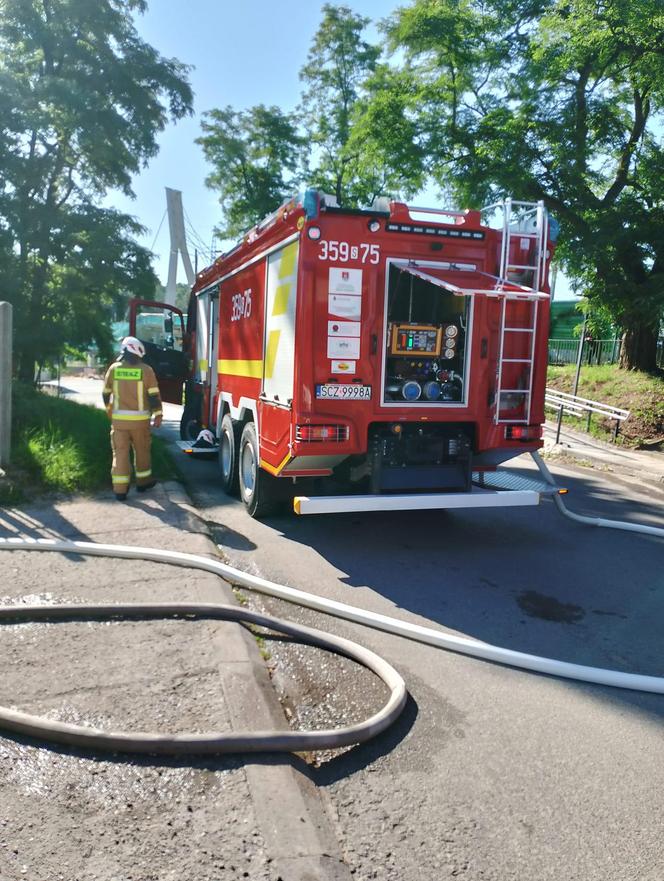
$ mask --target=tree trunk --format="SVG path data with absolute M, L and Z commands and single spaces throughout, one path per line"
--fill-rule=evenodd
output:
M 625 328 L 623 333 L 620 357 L 620 367 L 623 369 L 653 372 L 657 370 L 657 333 L 651 324 L 635 322 Z
M 17 378 L 25 383 L 35 384 L 35 379 L 36 352 L 34 347 L 29 345 L 27 346 L 18 344 L 16 355 L 17 371 Z

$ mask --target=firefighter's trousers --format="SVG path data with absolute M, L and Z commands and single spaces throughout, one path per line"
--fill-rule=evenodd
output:
M 130 452 L 133 447 L 134 454 L 134 467 L 137 486 L 146 485 L 152 481 L 151 459 L 151 437 L 149 419 L 120 424 L 114 421 L 111 430 L 111 445 L 113 454 L 112 471 L 113 491 L 122 495 L 128 491 L 131 478 L 131 469 Z

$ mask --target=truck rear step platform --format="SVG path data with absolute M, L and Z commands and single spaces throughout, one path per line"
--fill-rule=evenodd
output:
M 294 511 L 298 514 L 316 514 L 350 512 L 424 510 L 443 509 L 488 508 L 535 505 L 539 504 L 541 493 L 531 490 L 512 490 L 502 491 L 474 488 L 471 492 L 426 494 L 354 495 L 309 497 L 303 496 L 294 498 Z
M 194 442 L 180 440 L 175 443 L 183 453 L 195 456 L 200 456 L 204 457 L 211 456 L 218 456 L 219 448 L 218 444 L 212 447 L 199 447 L 193 446 Z

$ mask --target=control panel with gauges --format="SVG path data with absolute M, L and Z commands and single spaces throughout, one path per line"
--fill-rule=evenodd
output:
M 417 356 L 443 358 L 449 360 L 455 357 L 457 339 L 459 330 L 455 324 L 441 325 L 437 326 L 433 325 L 399 324 L 392 324 L 391 335 L 390 356 L 397 356 L 408 357 Z
M 403 324 L 393 324 L 390 354 L 398 356 L 420 356 L 438 357 L 441 352 L 443 328 L 439 327 L 423 325 Z
M 385 396 L 387 401 L 424 402 L 428 401 L 453 402 L 461 399 L 461 378 L 456 366 L 448 363 L 445 367 L 443 362 L 452 362 L 458 355 L 459 327 L 454 323 L 428 324 L 416 324 L 396 322 L 389 327 L 387 363 L 387 377 Z

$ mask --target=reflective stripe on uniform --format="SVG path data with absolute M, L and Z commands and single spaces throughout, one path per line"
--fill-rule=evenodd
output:
M 147 389 L 148 394 L 159 394 L 159 388 L 157 387 L 153 387 Z
M 128 484 L 130 481 L 130 476 L 118 475 L 112 475 L 112 482 L 115 484 Z
M 151 469 L 148 470 L 144 471 L 137 471 L 135 472 L 136 478 L 140 479 L 144 478 L 149 477 L 153 474 Z
M 141 380 L 137 385 L 137 396 L 138 412 L 144 412 L 144 386 Z
M 112 412 L 112 417 L 114 420 L 125 421 L 144 421 L 149 419 L 150 415 L 149 411 L 128 411 L 118 410 Z

